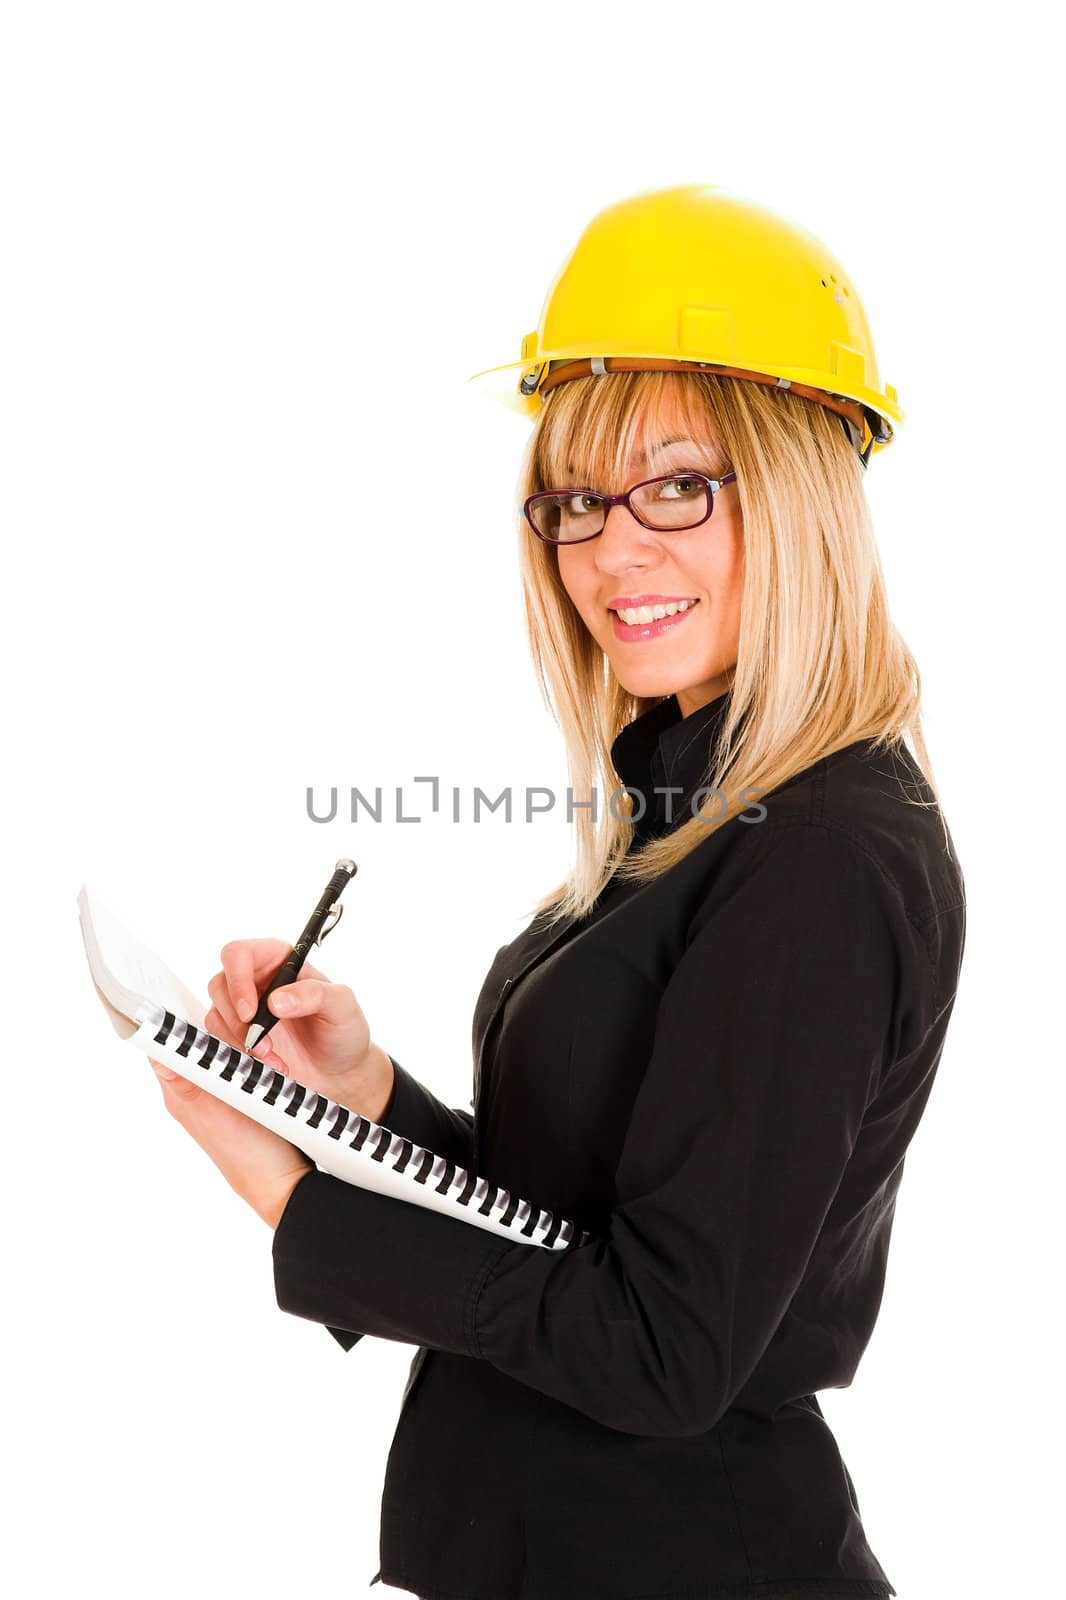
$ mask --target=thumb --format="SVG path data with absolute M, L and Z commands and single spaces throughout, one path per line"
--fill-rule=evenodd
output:
M 351 990 L 345 986 L 315 979 L 301 979 L 289 985 L 281 986 L 268 997 L 268 1007 L 278 1018 L 293 1018 L 314 1015 L 329 1023 L 342 1024 L 351 1021 L 355 1012 L 355 998 Z

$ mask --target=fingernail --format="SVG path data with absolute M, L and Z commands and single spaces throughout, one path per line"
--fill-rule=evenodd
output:
M 272 1008 L 279 1012 L 283 1012 L 291 1010 L 293 1003 L 293 997 L 289 994 L 282 992 L 276 992 L 271 998 L 271 1002 Z
M 180 1075 L 176 1072 L 158 1063 L 154 1059 L 149 1058 L 154 1071 L 159 1078 L 170 1081 Z
M 249 1021 L 253 1017 L 255 1009 L 247 999 L 241 999 L 237 1004 L 236 1008 L 239 1016 L 242 1021 Z

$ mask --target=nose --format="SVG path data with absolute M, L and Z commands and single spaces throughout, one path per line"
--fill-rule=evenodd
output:
M 655 556 L 655 533 L 644 527 L 625 504 L 616 504 L 608 507 L 603 528 L 593 544 L 596 563 L 602 569 L 609 572 L 627 570 L 635 564 L 639 554 L 644 556 L 644 566 Z

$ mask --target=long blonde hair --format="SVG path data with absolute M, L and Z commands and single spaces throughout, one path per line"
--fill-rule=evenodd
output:
M 737 813 L 832 752 L 867 739 L 880 751 L 908 736 L 933 798 L 911 803 L 940 805 L 921 726 L 921 681 L 915 659 L 889 617 L 884 578 L 863 485 L 863 467 L 836 414 L 799 395 L 716 374 L 643 371 L 574 379 L 548 394 L 524 455 L 516 499 L 524 611 L 534 669 L 542 696 L 564 736 L 576 817 L 577 860 L 570 874 L 534 907 L 551 924 L 562 918 L 584 918 L 611 876 L 647 881 L 670 869 Z M 674 400 L 692 438 L 714 441 L 737 476 L 745 556 L 737 662 L 731 674 L 728 706 L 702 782 L 722 791 L 702 812 L 638 849 L 627 850 L 633 835 L 625 795 L 610 758 L 612 744 L 624 725 L 660 702 L 628 693 L 574 606 L 559 576 L 556 551 L 535 536 L 520 512 L 526 496 L 568 481 L 568 471 L 597 488 L 623 482 L 629 455 L 649 439 L 648 428 L 668 400 Z M 585 805 L 599 779 L 612 802 L 594 819 Z

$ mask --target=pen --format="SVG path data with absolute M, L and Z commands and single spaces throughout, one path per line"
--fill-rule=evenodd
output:
M 267 1001 L 275 989 L 295 981 L 313 946 L 320 943 L 338 922 L 343 910 L 339 897 L 344 888 L 357 871 L 356 862 L 343 858 L 337 862 L 335 870 L 311 916 L 289 955 L 260 996 L 257 1010 L 246 1032 L 244 1047 L 246 1054 L 267 1034 L 278 1020 L 268 1008 Z

